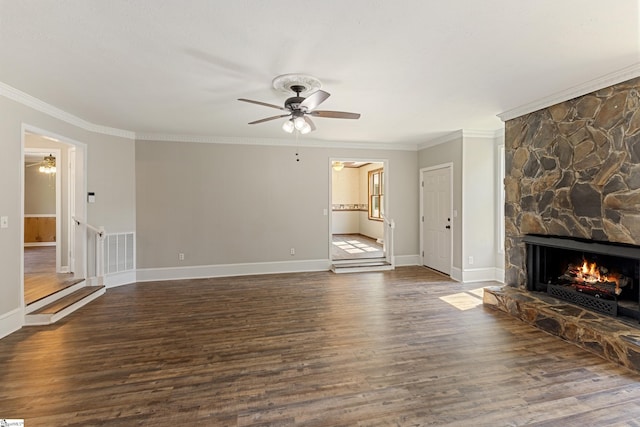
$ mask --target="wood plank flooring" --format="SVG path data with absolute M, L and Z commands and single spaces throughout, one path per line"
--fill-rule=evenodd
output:
M 73 274 L 69 273 L 56 273 L 56 246 L 24 247 L 24 294 L 25 304 L 30 304 L 69 286 L 73 285 Z
M 25 418 L 27 426 L 413 426 L 439 425 L 460 426 L 640 426 L 640 376 L 503 314 L 481 307 L 477 290 L 482 284 L 460 284 L 422 267 L 403 267 L 394 271 L 338 275 L 325 272 L 142 283 L 110 289 L 105 295 L 52 326 L 24 328 L 0 341 L 0 418 Z

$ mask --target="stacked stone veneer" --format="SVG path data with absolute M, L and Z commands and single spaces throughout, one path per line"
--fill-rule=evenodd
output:
M 505 185 L 506 284 L 513 286 L 526 287 L 525 247 L 521 238 L 527 234 L 557 235 L 624 243 L 640 244 L 640 77 L 603 89 L 506 122 L 505 131 L 506 176 Z

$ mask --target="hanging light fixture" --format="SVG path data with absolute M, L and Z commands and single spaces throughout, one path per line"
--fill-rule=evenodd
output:
M 332 165 L 333 170 L 337 172 L 340 172 L 344 167 L 344 163 L 341 161 L 334 161 Z
M 43 163 L 39 168 L 39 172 L 47 174 L 52 174 L 56 173 L 56 159 L 50 154 L 47 156 L 45 156 L 42 162 Z
M 290 133 L 292 133 L 295 128 L 295 126 L 293 122 L 293 119 L 291 119 L 284 122 L 282 128 L 285 132 Z

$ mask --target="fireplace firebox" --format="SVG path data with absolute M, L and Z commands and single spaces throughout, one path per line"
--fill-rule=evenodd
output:
M 631 245 L 554 236 L 526 235 L 523 239 L 526 245 L 527 290 L 537 292 L 545 292 L 554 297 L 604 314 L 640 320 L 640 247 Z

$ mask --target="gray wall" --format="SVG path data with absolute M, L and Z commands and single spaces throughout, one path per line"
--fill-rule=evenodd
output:
M 415 152 L 318 148 L 305 147 L 300 150 L 300 162 L 295 162 L 295 147 L 210 144 L 179 142 L 136 141 L 137 232 L 137 268 L 155 268 L 301 260 L 324 260 L 329 258 L 329 222 L 323 211 L 331 212 L 329 189 L 330 157 L 388 159 L 391 184 L 389 203 L 390 216 L 397 221 L 395 255 L 415 256 L 418 252 L 417 191 L 417 161 Z M 178 253 L 185 253 L 184 261 L 178 260 Z M 296 248 L 296 255 L 292 258 L 289 249 Z
M 30 125 L 85 144 L 87 148 L 88 164 L 88 183 L 99 195 L 98 203 L 88 208 L 88 221 L 94 224 L 105 226 L 108 231 L 135 230 L 134 142 L 129 139 L 90 132 L 64 122 L 0 95 L 0 148 L 3 154 L 0 158 L 0 181 L 2 185 L 0 201 L 0 216 L 9 216 L 9 228 L 0 229 L 0 336 L 7 332 L 6 326 L 16 315 L 21 306 L 20 296 L 21 280 L 20 274 L 21 240 L 20 236 L 22 171 L 23 166 L 21 154 L 22 134 L 22 124 Z
M 499 146 L 502 142 L 502 138 L 476 137 L 468 137 L 461 132 L 460 136 L 441 144 L 419 150 L 419 169 L 449 163 L 453 164 L 453 209 L 458 212 L 458 216 L 453 218 L 453 255 L 452 266 L 465 272 L 471 270 L 504 268 L 503 256 L 498 243 L 500 224 L 495 220 L 499 209 L 497 205 L 498 198 L 497 191 L 501 186 L 500 179 Z M 473 264 L 469 264 L 469 257 L 473 257 Z

